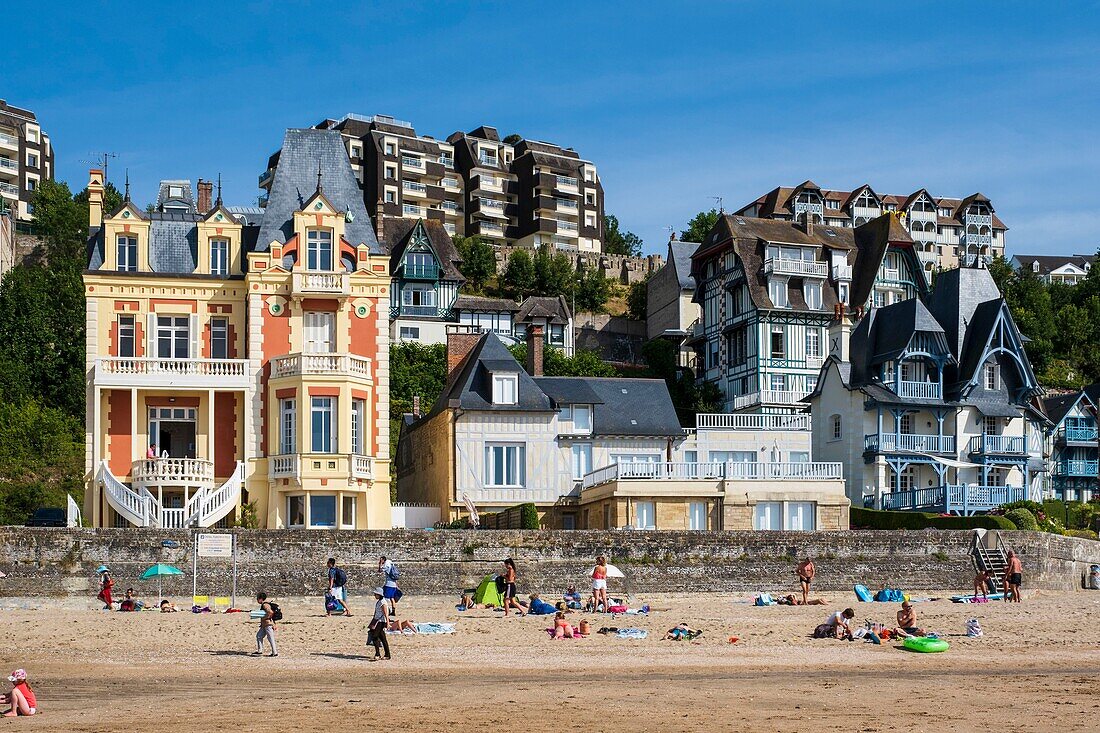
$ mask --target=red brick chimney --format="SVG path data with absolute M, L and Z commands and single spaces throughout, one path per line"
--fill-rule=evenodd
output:
M 385 216 L 384 211 L 384 203 L 380 201 L 377 206 L 376 221 L 376 237 L 380 245 L 385 246 L 385 225 L 384 220 Z
M 479 327 L 464 325 L 449 325 L 446 330 L 447 356 L 447 371 L 448 375 L 454 372 L 478 342 L 482 335 Z
M 210 181 L 205 181 L 200 178 L 197 184 L 197 211 L 201 216 L 206 214 L 212 209 L 212 195 L 213 183 Z
M 544 346 L 543 327 L 540 325 L 532 324 L 527 327 L 526 342 L 527 347 L 526 356 L 526 371 L 532 376 L 543 376 L 543 358 Z

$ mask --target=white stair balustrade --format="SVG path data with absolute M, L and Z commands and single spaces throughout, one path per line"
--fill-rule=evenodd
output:
M 118 480 L 111 472 L 105 459 L 101 464 L 96 478 L 103 490 L 108 503 L 116 512 L 132 524 L 143 527 L 149 526 L 149 520 L 150 508 L 147 500 L 148 492 L 143 494 L 133 490 Z

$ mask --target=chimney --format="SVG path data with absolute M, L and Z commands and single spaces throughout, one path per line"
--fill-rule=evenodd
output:
M 478 342 L 482 335 L 479 327 L 466 325 L 448 325 L 446 331 L 447 357 L 447 372 L 448 376 L 454 372 Z
M 421 416 L 421 399 L 420 395 L 414 395 L 413 400 L 412 414 L 414 419 L 419 419 Z
M 842 362 L 850 362 L 850 347 L 851 325 L 850 320 L 846 314 L 844 303 L 837 303 L 834 307 L 834 318 L 828 329 L 829 347 L 829 355 L 834 356 Z
M 526 352 L 526 371 L 532 376 L 543 376 L 543 356 L 544 348 L 543 325 L 532 324 L 527 327 L 526 340 L 527 349 Z
M 376 223 L 376 237 L 380 245 L 385 246 L 384 225 L 384 203 L 380 201 L 377 206 Z
M 198 214 L 203 215 L 207 214 L 212 208 L 212 200 L 213 182 L 199 178 L 197 185 L 198 194 L 197 199 L 197 210 Z
M 799 223 L 801 228 L 808 236 L 812 236 L 814 227 L 813 215 L 807 211 L 802 213 Z
M 103 171 L 99 169 L 90 169 L 89 174 L 89 182 L 87 188 L 89 196 L 88 198 L 89 208 L 89 225 L 92 229 L 102 227 L 103 217 L 104 185 L 103 176 Z

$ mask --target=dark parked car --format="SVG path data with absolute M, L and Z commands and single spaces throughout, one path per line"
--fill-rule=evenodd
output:
M 34 513 L 27 523 L 27 527 L 67 527 L 67 515 L 65 509 L 55 508 L 39 508 Z

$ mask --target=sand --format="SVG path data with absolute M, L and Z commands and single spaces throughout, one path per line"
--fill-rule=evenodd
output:
M 919 623 L 951 641 L 950 652 L 934 655 L 910 653 L 894 646 L 809 639 L 807 634 L 832 611 L 852 604 L 859 619 L 893 620 L 896 604 L 855 604 L 848 594 L 827 594 L 829 607 L 754 607 L 734 595 L 645 596 L 632 601 L 669 609 L 644 617 L 609 618 L 580 614 L 598 626 L 637 626 L 650 631 L 647 641 L 625 641 L 596 635 L 582 640 L 553 641 L 547 637 L 548 617 L 504 618 L 492 611 L 456 612 L 452 598 L 407 598 L 400 615 L 419 621 L 457 622 L 457 635 L 391 638 L 393 661 L 372 663 L 364 644 L 370 601 L 353 597 L 355 618 L 324 617 L 316 600 L 281 600 L 286 617 L 279 629 L 280 658 L 253 658 L 255 624 L 247 616 L 101 612 L 91 599 L 46 600 L 41 611 L 25 610 L 31 600 L 0 599 L 1 665 L 27 668 L 39 699 L 41 716 L 7 724 L 21 728 L 75 731 L 291 731 L 342 730 L 370 725 L 390 730 L 470 731 L 500 728 L 546 731 L 853 731 L 1096 730 L 1100 723 L 1100 592 L 1071 594 L 1030 594 L 1023 604 L 956 605 L 945 601 L 918 603 Z M 697 642 L 660 642 L 665 630 L 682 620 L 706 630 Z M 987 635 L 979 640 L 963 637 L 964 621 L 978 616 Z

